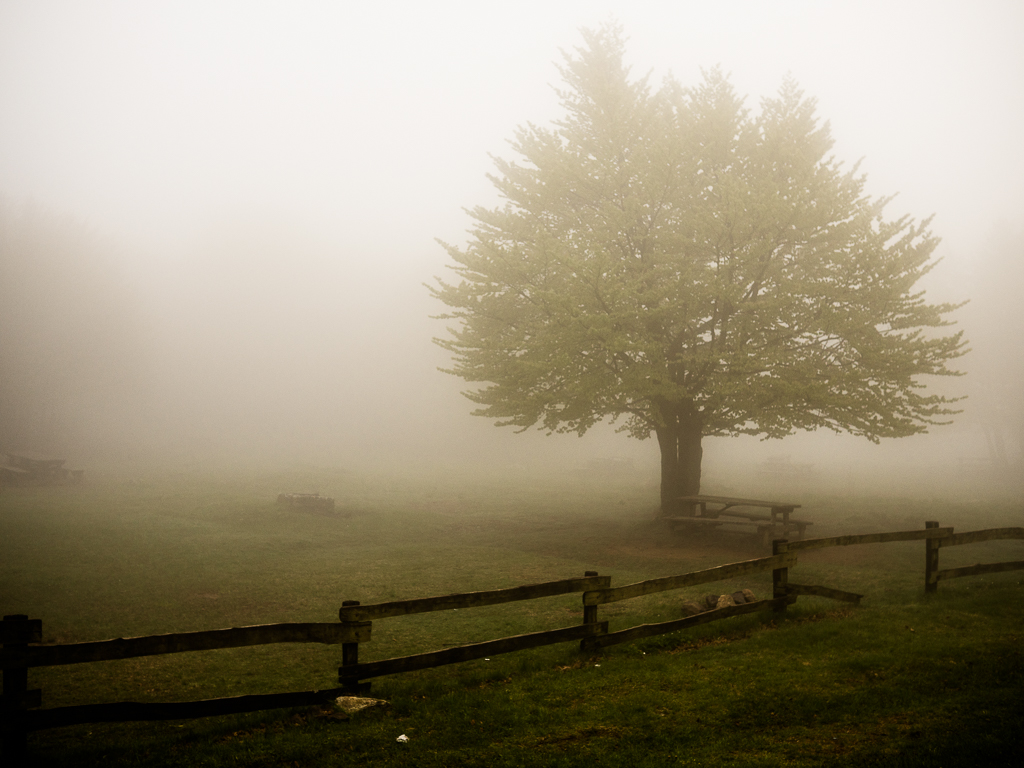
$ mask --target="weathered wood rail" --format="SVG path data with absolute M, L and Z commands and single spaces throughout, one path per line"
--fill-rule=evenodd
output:
M 864 534 L 801 540 L 792 542 L 783 542 L 781 551 L 779 541 L 775 542 L 775 552 L 783 551 L 792 552 L 842 546 L 920 540 L 925 540 L 925 591 L 931 593 L 936 592 L 938 582 L 942 580 L 1024 569 L 1024 561 L 1013 561 L 980 564 L 943 570 L 939 570 L 939 552 L 942 548 L 998 540 L 1024 539 L 1024 527 L 1007 527 L 955 533 L 953 527 L 941 527 L 937 521 L 927 521 L 923 530 L 917 530 Z M 857 602 L 862 596 L 822 587 L 787 584 L 785 588 L 789 594 L 816 595 Z
M 610 586 L 610 576 L 603 577 L 589 572 L 584 578 L 563 580 L 496 590 L 453 594 L 441 596 L 365 605 L 352 601 L 352 605 L 343 605 L 339 612 L 340 621 L 351 621 L 370 620 L 428 612 L 479 607 L 567 594 Z
M 340 687 L 331 689 L 249 695 L 183 702 L 121 702 L 80 705 L 38 710 L 29 713 L 24 722 L 26 731 L 30 731 L 90 723 L 105 722 L 122 722 L 191 719 L 293 707 L 324 705 L 349 692 L 349 688 Z
M 584 605 L 600 605 L 676 589 L 713 582 L 796 564 L 796 555 L 779 555 L 719 566 L 691 573 L 648 580 L 616 588 L 607 588 L 585 592 L 583 596 Z
M 570 641 L 579 641 L 582 650 L 595 650 L 767 609 L 783 611 L 800 596 L 815 596 L 858 603 L 863 595 L 822 586 L 789 583 L 789 570 L 798 564 L 798 551 L 877 543 L 924 540 L 926 548 L 925 590 L 933 592 L 941 580 L 1024 568 L 1024 561 L 982 564 L 940 571 L 937 558 L 941 548 L 1001 539 L 1024 539 L 1024 528 L 1000 528 L 953 534 L 953 529 L 929 521 L 923 530 L 889 532 L 789 541 L 782 539 L 773 542 L 773 555 L 612 588 L 611 577 L 588 571 L 583 577 L 509 588 L 362 605 L 356 601 L 343 601 L 337 623 L 288 623 L 42 646 L 42 621 L 23 615 L 5 616 L 0 628 L 0 666 L 3 670 L 3 743 L 5 760 L 14 765 L 24 753 L 28 731 L 85 723 L 197 718 L 278 708 L 324 704 L 340 695 L 368 689 L 366 680 L 387 675 L 420 670 Z M 28 668 L 288 642 L 342 645 L 342 660 L 336 688 L 167 703 L 119 702 L 41 709 L 41 691 L 28 689 Z M 399 616 L 503 604 L 582 592 L 582 624 L 452 647 L 432 652 L 360 663 L 358 646 L 372 640 L 372 621 Z M 609 632 L 608 622 L 597 619 L 600 605 L 768 571 L 772 573 L 773 593 L 770 599 L 718 608 L 687 617 Z
M 795 551 L 876 543 L 882 543 L 940 538 L 952 535 L 953 527 L 941 528 L 936 527 L 918 530 L 852 535 L 833 537 L 801 540 L 788 542 L 789 551 Z
M 341 667 L 338 672 L 341 681 L 353 681 L 398 673 L 431 668 L 574 640 L 583 640 L 607 633 L 607 622 L 591 623 L 560 629 L 537 632 L 455 647 L 421 654 Z
M 784 596 L 784 597 L 713 609 L 702 613 L 670 621 L 640 625 L 628 629 L 596 636 L 592 642 L 592 647 L 603 647 L 626 642 L 631 642 L 653 636 L 674 632 L 734 616 L 754 613 L 767 608 L 779 610 L 796 601 L 796 597 Z
M 319 623 L 291 623 L 260 625 L 226 629 L 149 636 L 57 645 L 29 646 L 21 650 L 5 648 L 0 651 L 0 665 L 5 670 L 11 665 L 31 667 L 65 665 L 194 651 L 211 650 L 280 643 L 309 643 L 336 644 L 370 641 L 370 622 L 359 624 Z M 32 636 L 41 637 L 41 621 L 36 619 L 38 630 Z M 5 646 L 7 620 L 5 616 Z
M 178 653 L 281 643 L 347 644 L 370 641 L 371 622 L 325 623 L 286 623 L 56 645 L 34 645 L 42 642 L 42 621 L 23 615 L 7 615 L 0 624 L 0 667 L 3 671 L 2 738 L 5 760 L 12 764 L 19 762 L 25 751 L 27 731 L 94 722 L 193 718 L 256 711 L 273 708 L 321 703 L 339 695 L 341 690 L 319 690 L 220 698 L 186 702 L 162 703 L 117 702 L 34 710 L 42 704 L 42 691 L 28 688 L 28 669 L 34 667 L 64 665 Z
M 942 580 L 1016 570 L 1024 570 L 1024 561 L 1014 561 L 982 564 L 942 570 L 939 569 L 939 550 L 945 547 L 958 546 L 994 540 L 1024 539 L 1024 527 L 986 529 L 956 534 L 928 541 L 926 576 L 926 591 L 931 592 L 937 591 L 938 582 Z M 933 531 L 938 524 L 929 522 L 925 525 L 930 526 Z
M 649 580 L 612 589 L 610 577 L 589 572 L 582 578 L 482 592 L 472 592 L 368 605 L 347 601 L 340 610 L 339 617 L 343 621 L 362 619 L 379 619 L 427 612 L 478 607 L 579 592 L 583 592 L 583 625 L 521 635 L 415 655 L 361 663 L 357 647 L 352 649 L 339 669 L 339 682 L 353 688 L 365 686 L 361 681 L 380 676 L 430 668 L 578 639 L 582 650 L 595 650 L 605 646 L 674 631 L 770 607 L 777 608 L 796 599 L 785 596 L 779 601 L 762 601 L 743 606 L 712 611 L 685 619 L 646 625 L 608 634 L 608 622 L 598 621 L 598 605 L 733 578 L 796 563 L 795 556 L 761 558 L 675 576 Z

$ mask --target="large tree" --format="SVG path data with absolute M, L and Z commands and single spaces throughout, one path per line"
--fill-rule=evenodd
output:
M 946 365 L 965 349 L 961 335 L 935 333 L 954 306 L 928 304 L 914 285 L 934 264 L 930 257 L 937 243 L 925 222 L 883 219 L 884 200 L 864 195 L 864 178 L 830 157 L 830 129 L 815 118 L 815 106 L 790 79 L 752 115 L 720 70 L 710 70 L 696 88 L 684 88 L 670 78 L 659 90 L 630 77 L 619 28 L 584 31 L 584 43 L 561 65 L 563 118 L 547 129 L 529 124 L 517 130 L 512 146 L 520 161 L 495 160 L 498 172 L 490 177 L 505 201 L 501 207 L 472 209 L 475 225 L 465 248 L 446 245 L 460 281 L 440 281 L 431 291 L 451 310 L 442 317 L 457 321 L 440 344 L 454 355 L 450 373 L 483 385 L 465 394 L 481 407 L 474 412 L 508 426 L 583 433 L 601 419 L 624 417 L 623 429 L 640 439 L 656 435 L 661 451 L 662 509 L 672 509 L 675 498 L 699 492 L 703 437 L 747 434 L 774 437 L 822 427 L 877 439 L 918 434 L 952 412 L 949 398 L 922 392 L 921 376 L 954 374 Z

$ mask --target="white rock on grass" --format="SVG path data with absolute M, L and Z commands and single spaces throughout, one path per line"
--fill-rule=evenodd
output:
M 371 698 L 352 696 L 342 696 L 335 699 L 335 707 L 349 714 L 372 708 L 390 706 L 388 701 Z
M 736 603 L 732 596 L 733 595 L 720 595 L 717 601 L 716 608 L 721 608 L 728 607 L 736 605 Z

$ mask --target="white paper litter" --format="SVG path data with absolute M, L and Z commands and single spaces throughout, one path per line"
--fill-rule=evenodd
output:
M 401 734 L 396 740 L 397 742 L 402 743 L 407 743 L 409 740 L 408 736 L 404 734 Z

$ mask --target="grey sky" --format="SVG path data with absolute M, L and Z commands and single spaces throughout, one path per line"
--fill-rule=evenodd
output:
M 852 161 L 863 156 L 873 190 L 902 195 L 894 207 L 920 216 L 935 212 L 937 230 L 965 245 L 994 218 L 1018 219 L 1024 193 L 1024 6 L 1017 2 L 548 2 L 484 3 L 32 2 L 0 4 L 0 188 L 82 216 L 103 229 L 137 234 L 143 239 L 236 211 L 275 211 L 361 246 L 397 235 L 406 247 L 402 260 L 440 260 L 429 238 L 457 235 L 464 224 L 459 208 L 487 197 L 488 152 L 502 153 L 515 125 L 554 116 L 557 50 L 579 44 L 578 29 L 616 16 L 626 27 L 635 72 L 673 73 L 685 83 L 694 82 L 701 68 L 721 63 L 753 106 L 790 72 L 820 103 L 820 114 L 832 122 L 839 155 Z
M 381 382 L 416 381 L 400 397 L 405 407 L 439 423 L 471 409 L 455 395 L 460 384 L 433 372 L 439 353 L 431 348 L 426 314 L 434 310 L 420 282 L 444 271 L 445 255 L 433 238 L 459 242 L 469 222 L 461 208 L 492 201 L 489 154 L 505 154 L 515 126 L 557 117 L 555 60 L 580 42 L 578 30 L 616 17 L 626 29 L 633 72 L 695 83 L 702 68 L 721 64 L 752 109 L 790 73 L 819 104 L 819 116 L 831 122 L 837 155 L 849 164 L 863 157 L 871 194 L 899 194 L 888 215 L 935 216 L 944 264 L 934 280 L 938 292 L 959 299 L 994 225 L 1024 226 L 1024 4 L 1017 2 L 642 2 L 280 2 L 51 2 L 47 0 L 0 0 L 0 194 L 76 216 L 122 244 L 121 257 L 141 287 L 203 280 L 235 291 L 226 304 L 239 309 L 232 339 L 243 339 L 259 298 L 275 290 L 304 291 L 339 306 L 314 318 L 324 337 L 276 341 L 294 360 L 321 354 L 331 370 L 375 370 Z M 370 414 L 387 408 L 370 397 L 355 413 L 331 412 L 350 425 L 363 419 L 365 435 L 381 431 Z M 266 344 L 277 321 L 264 318 L 248 328 Z M 328 398 L 352 383 L 335 383 L 304 395 Z M 236 232 L 230 247 L 218 250 L 212 244 L 223 230 Z

